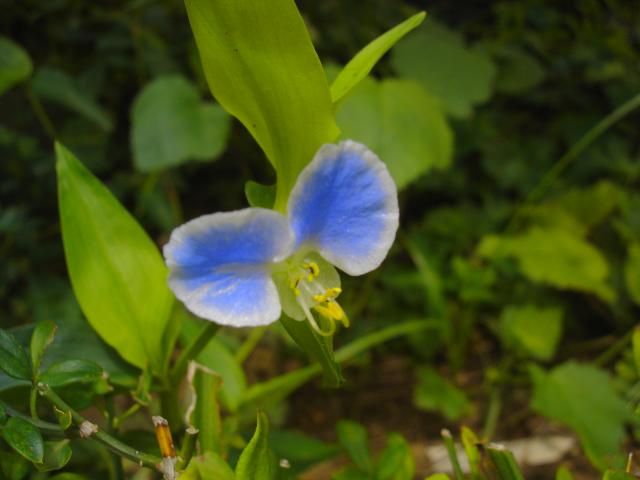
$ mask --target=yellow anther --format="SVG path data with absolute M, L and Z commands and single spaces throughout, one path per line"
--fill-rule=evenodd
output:
M 327 301 L 328 299 L 326 295 L 324 294 L 317 294 L 312 296 L 313 300 L 317 303 L 323 303 Z
M 308 277 L 309 281 L 318 276 L 320 272 L 320 269 L 317 263 L 312 261 L 308 261 L 310 262 L 305 262 L 303 266 L 305 269 L 309 271 L 309 275 Z
M 340 287 L 332 287 L 334 288 L 329 288 L 326 290 L 325 295 L 329 298 L 336 298 L 342 291 Z
M 344 312 L 340 306 L 336 302 L 330 301 L 321 305 L 317 305 L 313 308 L 325 317 L 329 319 L 342 321 L 345 316 Z

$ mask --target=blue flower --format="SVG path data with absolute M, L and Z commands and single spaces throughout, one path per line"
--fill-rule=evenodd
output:
M 339 275 L 333 266 L 351 275 L 360 275 L 378 268 L 395 239 L 399 216 L 396 186 L 386 167 L 375 154 L 362 145 L 352 141 L 346 141 L 337 145 L 328 144 L 321 147 L 310 164 L 301 172 L 288 200 L 286 215 L 264 208 L 252 208 L 201 216 L 175 229 L 163 251 L 170 272 L 168 285 L 193 314 L 220 324 L 238 327 L 266 325 L 278 320 L 282 312 L 297 320 L 307 319 L 315 330 L 322 335 L 332 335 L 338 320 L 348 327 L 348 318 L 335 299 L 341 292 Z M 324 320 L 318 323 L 317 314 Z

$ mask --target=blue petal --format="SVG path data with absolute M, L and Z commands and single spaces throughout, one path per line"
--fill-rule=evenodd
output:
M 325 259 L 350 275 L 359 275 L 377 268 L 386 255 L 394 240 L 398 225 L 399 213 L 396 187 L 386 167 L 377 156 L 363 145 L 352 141 L 346 141 L 336 145 L 324 145 L 318 152 L 313 160 L 301 173 L 289 199 L 288 212 L 291 227 L 295 235 L 296 249 L 307 248 L 318 251 Z
M 218 323 L 237 327 L 263 325 L 274 322 L 280 317 L 281 307 L 276 287 L 271 278 L 271 266 L 290 255 L 293 244 L 293 238 L 285 216 L 266 209 L 250 208 L 233 212 L 219 213 L 199 217 L 173 230 L 169 243 L 164 248 L 165 259 L 170 271 L 169 286 L 190 311 L 199 316 Z

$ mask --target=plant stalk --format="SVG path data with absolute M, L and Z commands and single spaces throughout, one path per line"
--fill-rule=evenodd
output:
M 188 366 L 188 363 L 198 355 L 215 335 L 220 327 L 218 324 L 211 322 L 206 322 L 206 323 L 198 334 L 186 348 L 185 347 L 176 361 L 173 368 L 170 373 L 170 379 L 171 387 L 175 388 L 185 374 Z
M 157 470 L 157 466 L 161 463 L 162 458 L 136 450 L 101 430 L 98 430 L 91 433 L 89 436 L 105 446 L 114 453 L 140 464 Z M 82 415 L 73 409 L 63 400 L 47 385 L 40 383 L 36 386 L 39 393 L 55 406 L 62 410 L 71 412 L 73 421 L 79 426 L 90 424 Z

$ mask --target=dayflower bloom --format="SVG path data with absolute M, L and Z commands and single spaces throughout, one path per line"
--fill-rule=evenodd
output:
M 385 257 L 395 238 L 399 216 L 396 186 L 386 167 L 375 154 L 362 145 L 352 141 L 346 141 L 337 145 L 328 144 L 321 147 L 310 164 L 301 172 L 288 200 L 286 215 L 264 208 L 251 208 L 201 216 L 175 229 L 163 251 L 170 271 L 169 284 L 176 296 L 196 315 L 220 324 L 238 327 L 265 325 L 277 321 L 283 312 L 296 320 L 307 319 L 315 330 L 322 335 L 332 335 L 337 320 L 348 327 L 348 319 L 336 299 L 341 292 L 339 275 L 333 266 L 351 275 L 361 275 L 377 268 Z M 324 319 L 319 323 L 314 315 Z

